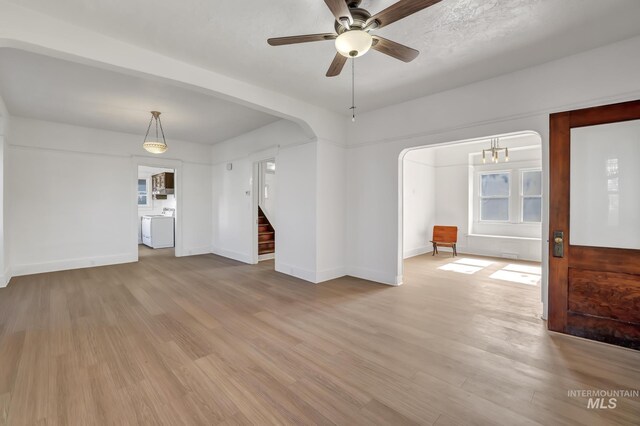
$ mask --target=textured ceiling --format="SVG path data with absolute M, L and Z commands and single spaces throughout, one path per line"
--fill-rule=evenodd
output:
M 481 80 L 631 37 L 640 33 L 640 0 L 443 0 L 438 4 L 380 30 L 380 35 L 419 49 L 422 53 L 413 63 L 405 64 L 373 51 L 356 61 L 357 97 L 361 112 Z M 333 18 L 322 0 L 249 0 L 237 1 L 185 0 L 10 0 L 15 3 L 125 41 L 335 110 L 347 112 L 350 100 L 350 72 L 333 79 L 323 77 L 335 52 L 332 41 L 302 45 L 271 47 L 265 41 L 268 37 L 333 31 Z M 374 13 L 392 4 L 395 0 L 364 0 L 361 6 Z
M 17 50 L 2 48 L 0 52 L 0 91 L 10 113 L 14 115 L 135 134 L 145 132 L 150 116 L 149 111 L 159 109 L 167 138 L 210 144 L 223 141 L 273 122 L 279 118 L 223 100 L 187 89 L 141 78 Z

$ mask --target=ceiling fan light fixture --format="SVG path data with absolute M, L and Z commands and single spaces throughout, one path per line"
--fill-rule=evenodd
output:
M 335 47 L 340 54 L 348 58 L 360 57 L 369 51 L 373 42 L 372 36 L 367 31 L 355 29 L 353 30 L 345 31 L 336 38 Z

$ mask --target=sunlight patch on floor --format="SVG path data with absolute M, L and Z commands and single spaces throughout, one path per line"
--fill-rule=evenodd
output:
M 521 284 L 532 285 L 538 285 L 541 279 L 541 267 L 537 266 L 517 264 L 509 264 L 488 276 L 493 279 Z M 439 270 L 454 272 L 469 275 L 474 274 L 493 264 L 495 262 L 485 260 L 466 258 L 462 258 L 453 262 L 438 267 Z
M 462 258 L 453 263 L 475 266 L 485 267 L 489 266 L 495 262 L 485 260 L 466 258 Z
M 475 259 L 463 258 L 456 261 L 439 267 L 438 269 L 448 271 L 471 275 L 479 271 L 492 264 L 494 262 Z
M 522 284 L 531 285 L 537 285 L 540 281 L 541 277 L 539 273 L 537 274 L 527 273 L 519 271 L 509 270 L 506 267 L 490 275 L 490 278 L 506 281 Z M 518 266 L 524 266 L 522 265 L 515 265 Z M 525 266 L 524 268 L 530 268 Z M 534 269 L 536 267 L 530 267 Z
M 442 270 L 449 271 L 466 274 L 473 274 L 483 269 L 482 267 L 473 266 L 453 263 L 450 263 L 439 267 L 438 269 Z
M 527 274 L 537 275 L 541 275 L 541 266 L 533 266 L 518 264 L 509 264 L 502 269 L 508 271 L 519 272 Z

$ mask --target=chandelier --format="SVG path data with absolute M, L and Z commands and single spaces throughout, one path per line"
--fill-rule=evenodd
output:
M 499 162 L 499 153 L 504 150 L 505 154 L 505 162 L 509 162 L 509 157 L 508 148 L 504 147 L 500 147 L 499 142 L 499 138 L 492 138 L 490 141 L 492 146 L 488 149 L 482 149 L 482 159 L 483 163 L 487 163 L 486 162 L 487 153 L 490 153 L 491 160 L 494 164 Z
M 147 151 L 154 154 L 161 154 L 167 151 L 168 148 L 166 142 L 161 122 L 160 117 L 161 112 L 157 111 L 151 111 L 152 116 L 150 121 L 148 127 L 143 144 L 143 148 Z M 152 134 L 150 137 L 149 135 L 152 125 L 155 120 L 155 136 Z

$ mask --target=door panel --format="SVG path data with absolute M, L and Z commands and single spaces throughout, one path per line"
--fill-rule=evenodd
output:
M 640 309 L 640 288 L 639 284 L 640 276 L 636 275 L 586 270 L 574 268 L 570 268 L 569 277 L 568 307 L 570 312 L 614 319 L 619 321 L 632 322 L 637 320 L 637 313 Z
M 550 219 L 549 329 L 555 331 L 640 349 L 640 246 L 640 101 L 552 114 L 550 120 Z

